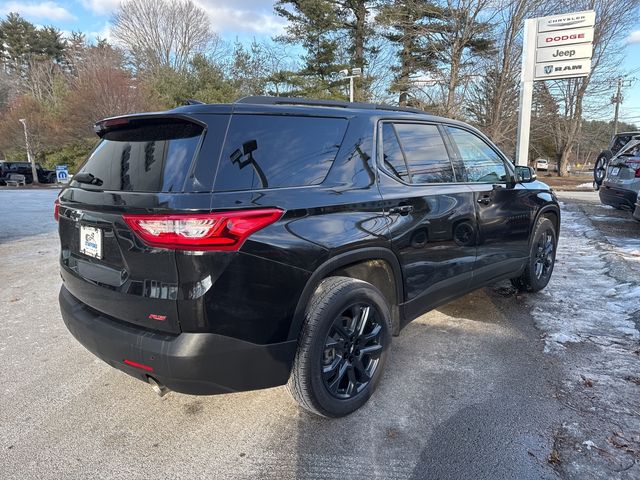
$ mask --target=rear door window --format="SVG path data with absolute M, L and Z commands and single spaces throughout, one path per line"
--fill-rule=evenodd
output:
M 455 181 L 454 171 L 440 131 L 436 125 L 415 123 L 396 123 L 394 126 L 400 141 L 410 173 L 411 180 L 413 184 L 428 183 L 447 183 Z
M 226 191 L 313 185 L 321 183 L 326 176 L 338 152 L 346 130 L 348 121 L 343 118 L 308 117 L 285 115 L 254 115 L 236 114 L 232 116 L 220 161 L 214 187 L 214 191 Z
M 94 189 L 116 191 L 159 192 L 181 192 L 199 144 L 204 129 L 201 125 L 185 120 L 164 118 L 139 120 L 107 132 L 78 173 L 89 173 L 103 182 L 100 186 L 74 182 L 74 186 L 86 189 Z

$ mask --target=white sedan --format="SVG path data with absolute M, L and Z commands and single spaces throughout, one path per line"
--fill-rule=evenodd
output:
M 549 169 L 549 163 L 547 159 L 539 158 L 535 161 L 536 166 L 536 170 L 545 170 L 545 171 Z

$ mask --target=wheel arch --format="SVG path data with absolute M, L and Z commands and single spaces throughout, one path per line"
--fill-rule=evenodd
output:
M 560 227 L 560 213 L 559 209 L 555 206 L 550 205 L 542 208 L 538 214 L 538 217 L 536 218 L 536 222 L 541 216 L 549 218 L 553 222 L 556 231 L 556 235 L 559 235 Z
M 531 244 L 533 232 L 534 232 L 535 226 L 540 218 L 543 217 L 549 218 L 553 223 L 555 228 L 556 234 L 556 238 L 560 237 L 559 236 L 560 228 L 560 210 L 558 206 L 553 204 L 549 204 L 551 205 L 546 205 L 539 209 L 537 213 L 533 223 L 531 227 L 529 242 Z
M 399 306 L 404 300 L 403 278 L 399 261 L 391 250 L 380 247 L 369 247 L 337 255 L 326 261 L 316 269 L 307 282 L 297 303 L 288 336 L 289 340 L 297 339 L 303 323 L 307 305 L 322 280 L 330 276 L 344 276 L 366 281 L 378 288 L 389 303 L 392 316 L 392 332 L 395 336 L 399 332 L 400 320 L 400 310 Z

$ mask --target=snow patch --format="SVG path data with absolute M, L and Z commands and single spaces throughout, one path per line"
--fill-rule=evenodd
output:
M 631 316 L 639 309 L 640 285 L 630 282 L 620 283 L 607 275 L 610 268 L 606 257 L 612 253 L 627 258 L 635 248 L 640 249 L 640 241 L 610 237 L 608 246 L 602 236 L 582 212 L 561 204 L 563 209 L 561 235 L 559 241 L 556 263 L 550 283 L 544 291 L 528 298 L 536 324 L 545 334 L 545 352 L 563 354 L 568 343 L 594 342 L 600 344 L 612 343 L 609 338 L 619 336 L 631 340 L 640 340 L 640 335 Z M 604 249 L 598 247 L 605 244 Z

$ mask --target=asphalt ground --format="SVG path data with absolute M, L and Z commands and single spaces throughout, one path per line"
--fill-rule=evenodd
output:
M 558 478 L 557 470 L 550 460 L 558 427 L 574 414 L 556 399 L 556 384 L 562 376 L 562 363 L 545 352 L 541 332 L 535 328 L 528 304 L 533 300 L 516 294 L 506 283 L 479 290 L 417 319 L 393 339 L 390 362 L 378 389 L 367 405 L 347 418 L 330 420 L 318 418 L 298 408 L 283 387 L 260 391 L 204 397 L 172 393 L 160 400 L 150 387 L 106 365 L 84 349 L 66 329 L 59 314 L 57 296 L 60 285 L 56 225 L 51 216 L 56 190 L 0 190 L 0 479 L 262 478 L 514 479 Z

